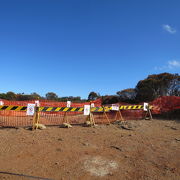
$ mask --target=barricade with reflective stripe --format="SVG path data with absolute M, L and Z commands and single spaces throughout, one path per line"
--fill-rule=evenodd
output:
M 40 107 L 39 110 L 41 112 L 83 112 L 84 110 L 84 108 L 82 107 Z M 27 109 L 27 107 L 25 106 L 17 106 L 12 105 L 8 106 L 0 106 L 0 110 L 5 110 L 22 111 L 26 111 Z M 139 110 L 143 109 L 143 105 L 122 105 L 118 108 L 121 110 Z M 91 107 L 91 112 L 105 112 L 103 111 L 107 112 L 113 109 L 111 108 L 113 107 L 93 107 L 92 109 Z M 150 106 L 150 109 L 152 109 L 152 106 Z

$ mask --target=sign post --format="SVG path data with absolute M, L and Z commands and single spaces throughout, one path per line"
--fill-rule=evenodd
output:
M 86 122 L 86 124 L 91 126 L 95 126 L 95 123 L 93 115 L 91 111 L 91 104 L 89 105 L 84 105 L 84 115 L 88 116 L 87 117 Z
M 124 121 L 123 117 L 122 116 L 121 112 L 119 108 L 119 105 L 115 104 L 112 104 L 111 110 L 114 111 L 116 111 L 115 120 L 116 122 L 118 119 L 117 120 L 118 116 L 119 114 L 119 116 L 122 121 Z
M 69 124 L 67 113 L 67 110 L 64 114 L 63 123 L 65 123 Z M 67 101 L 67 103 L 66 107 L 70 108 L 71 106 L 71 101 Z
M 38 108 L 36 104 L 34 107 L 34 112 L 33 121 L 32 130 L 37 129 L 38 128 L 40 116 L 39 111 L 39 106 Z
M 143 108 L 146 113 L 145 115 L 145 119 L 149 119 L 152 120 L 153 119 L 151 111 L 149 104 L 150 103 L 144 103 L 144 107 Z
M 107 120 L 109 125 L 110 125 L 110 121 L 106 113 L 105 108 L 103 105 L 103 114 Z

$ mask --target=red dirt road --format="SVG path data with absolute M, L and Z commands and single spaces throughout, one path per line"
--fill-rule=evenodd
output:
M 140 120 L 142 121 L 128 121 L 132 128 L 132 130 L 121 129 L 119 124 L 107 126 L 105 125 L 100 125 L 94 128 L 77 126 L 74 126 L 70 129 L 65 129 L 57 127 L 49 127 L 45 130 L 30 131 L 22 128 L 18 129 L 0 129 L 0 179 L 11 180 L 16 180 L 41 179 L 37 177 L 47 178 L 55 180 L 112 180 L 165 180 L 180 180 L 180 123 L 173 121 L 154 120 L 150 121 Z

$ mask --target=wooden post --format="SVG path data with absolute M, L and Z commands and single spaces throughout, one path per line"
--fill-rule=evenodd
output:
M 91 126 L 95 126 L 94 116 L 93 115 L 91 111 L 90 114 L 90 118 Z
M 88 122 L 89 120 L 90 123 L 91 128 L 93 126 L 95 126 L 95 123 L 94 118 L 92 113 L 90 111 L 90 113 L 87 117 L 86 121 Z
M 110 125 L 110 121 L 105 111 L 105 107 L 103 105 L 103 114 L 107 120 L 109 125 Z
M 92 102 L 90 100 L 90 118 L 91 126 L 95 126 L 95 122 L 93 113 L 91 111 L 92 106 Z
M 89 120 L 90 124 L 91 128 L 93 126 L 95 126 L 95 122 L 93 114 L 91 111 L 91 100 L 90 102 L 90 112 L 86 119 L 87 123 Z
M 36 130 L 38 127 L 40 117 L 39 108 L 39 107 L 36 107 L 36 117 L 37 115 L 36 120 Z
M 35 106 L 35 110 L 33 118 L 33 123 L 32 130 L 39 128 L 38 127 L 40 117 L 39 110 L 39 106 L 38 108 L 36 104 Z
M 115 121 L 118 120 L 117 118 L 119 113 L 120 120 L 123 121 L 125 120 L 123 118 L 120 110 L 119 109 L 116 113 L 115 117 Z
M 36 129 L 35 128 L 36 116 L 36 111 L 35 111 L 33 117 L 33 119 L 32 130 Z M 35 108 L 36 110 L 36 107 Z
M 63 120 L 63 124 L 65 121 L 65 123 L 69 123 L 68 119 L 67 112 L 65 112 Z

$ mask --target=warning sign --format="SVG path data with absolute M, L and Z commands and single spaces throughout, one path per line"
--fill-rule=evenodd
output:
M 84 105 L 84 115 L 89 115 L 90 114 L 90 110 L 91 106 L 89 105 Z
M 144 111 L 148 111 L 148 108 L 149 104 L 148 103 L 144 103 L 144 106 L 143 107 Z
M 2 101 L 0 101 L 0 106 L 3 106 L 4 104 L 4 102 Z
M 95 104 L 93 103 L 91 103 L 91 108 L 94 108 L 95 106 Z
M 26 115 L 34 115 L 35 109 L 34 111 L 35 107 L 35 104 L 28 104 L 27 106 L 27 110 Z
M 40 104 L 39 100 L 36 100 L 35 103 L 37 107 L 40 107 Z
M 71 101 L 67 101 L 67 107 L 71 107 Z
M 112 109 L 114 111 L 119 111 L 119 105 L 115 104 L 112 104 L 111 110 Z

